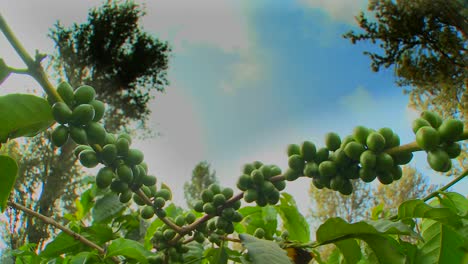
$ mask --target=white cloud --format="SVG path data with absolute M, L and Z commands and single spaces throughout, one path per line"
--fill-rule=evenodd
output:
M 150 127 L 162 135 L 157 137 L 150 139 L 136 141 L 133 146 L 143 151 L 145 155 L 145 160 L 148 164 L 150 173 L 155 175 L 159 181 L 167 183 L 171 188 L 173 192 L 176 204 L 183 206 L 185 202 L 183 194 L 183 183 L 190 179 L 192 170 L 198 162 L 206 159 L 205 154 L 205 150 L 204 133 L 201 120 L 196 111 L 189 98 L 176 86 L 169 88 L 166 94 L 152 102 L 151 107 L 153 113 L 149 121 Z
M 367 6 L 368 0 L 300 0 L 304 5 L 312 9 L 319 9 L 323 11 L 331 18 L 338 21 L 348 23 L 355 23 L 354 17 L 358 15 L 360 11 L 365 11 Z
M 377 105 L 375 100 L 368 91 L 363 86 L 358 86 L 351 94 L 344 96 L 340 99 L 339 103 L 345 107 L 350 111 L 354 112 L 358 114 L 368 113 L 370 109 L 374 109 Z
M 232 52 L 249 47 L 249 40 L 245 20 L 239 9 L 235 6 L 233 1 L 205 0 L 194 1 L 188 0 L 158 0 L 147 3 L 146 8 L 148 15 L 144 18 L 143 22 L 146 28 L 150 29 L 159 35 L 172 41 L 176 49 L 183 48 L 185 44 L 203 44 L 213 46 L 227 52 Z

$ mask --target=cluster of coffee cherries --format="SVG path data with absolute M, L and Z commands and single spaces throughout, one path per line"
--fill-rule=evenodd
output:
M 152 241 L 153 245 L 160 252 L 155 256 L 147 260 L 151 263 L 163 263 L 163 261 L 167 259 L 170 260 L 170 263 L 176 263 L 183 262 L 183 254 L 187 253 L 189 249 L 181 240 L 177 241 L 175 244 L 170 242 L 176 235 L 176 231 L 165 225 L 163 225 L 157 229 L 153 235 Z M 184 215 L 179 215 L 174 219 L 168 217 L 168 219 L 175 223 L 177 226 L 182 227 L 187 224 L 192 224 L 196 220 L 196 216 L 193 213 L 189 212 Z M 202 243 L 203 241 L 199 242 Z
M 365 182 L 371 182 L 377 178 L 383 184 L 389 184 L 402 177 L 402 170 L 400 165 L 407 164 L 412 159 L 413 155 L 411 152 L 403 152 L 393 155 L 386 153 L 386 150 L 400 145 L 400 137 L 389 128 L 382 128 L 376 131 L 362 126 L 354 127 L 353 134 L 346 137 L 342 140 L 338 134 L 332 132 L 327 134 L 325 138 L 325 147 L 317 149 L 314 143 L 307 141 L 303 142 L 301 146 L 294 144 L 289 145 L 287 151 L 289 168 L 284 175 L 287 180 L 292 181 L 303 175 L 312 178 L 314 186 L 320 189 L 325 187 L 334 190 L 338 191 L 344 195 L 348 195 L 352 193 L 353 189 L 352 180 L 360 179 Z
M 109 188 L 114 192 L 119 194 L 119 198 L 122 203 L 128 203 L 132 198 L 136 204 L 144 206 L 141 210 L 141 216 L 147 219 L 152 217 L 155 212 L 161 215 L 165 213 L 162 209 L 167 201 L 171 199 L 171 194 L 168 188 L 156 189 L 156 178 L 148 174 L 148 169 L 142 152 L 137 149 L 130 148 L 132 141 L 131 136 L 125 133 L 117 134 L 107 133 L 105 129 L 99 122 L 103 117 L 105 109 L 104 103 L 94 98 L 96 94 L 93 87 L 86 85 L 80 86 L 75 90 L 66 82 L 61 82 L 57 88 L 58 93 L 64 101 L 54 103 L 52 107 L 52 113 L 55 119 L 59 124 L 53 131 L 51 136 L 53 144 L 59 147 L 64 145 L 70 138 L 79 145 L 75 148 L 74 153 L 82 165 L 89 168 L 95 168 L 99 163 L 105 166 L 98 171 L 96 178 L 96 186 L 102 189 Z M 145 201 L 133 192 L 141 188 L 143 192 L 152 202 L 152 206 L 146 205 Z
M 286 182 L 280 179 L 272 181 L 272 178 L 276 176 L 281 175 L 282 171 L 277 165 L 266 165 L 259 161 L 252 162 L 254 163 L 245 164 L 243 168 L 243 174 L 238 178 L 237 187 L 244 192 L 244 200 L 248 203 L 255 202 L 259 206 L 265 206 L 268 204 L 274 205 L 280 200 L 280 191 L 284 190 L 286 186 Z
M 211 184 L 208 188 L 202 191 L 201 196 L 201 200 L 196 201 L 194 205 L 194 210 L 197 212 L 205 213 L 213 217 L 208 221 L 207 230 L 199 230 L 197 237 L 200 241 L 202 236 L 208 236 L 209 240 L 214 243 L 218 242 L 218 235 L 231 234 L 234 232 L 234 222 L 240 222 L 242 219 L 242 215 L 237 211 L 241 206 L 240 200 L 233 201 L 229 201 L 233 196 L 233 189 L 229 188 L 223 188 L 216 184 Z
M 461 148 L 460 144 L 456 142 L 462 136 L 464 128 L 463 122 L 459 120 L 450 118 L 444 120 L 436 113 L 428 111 L 424 111 L 419 118 L 415 119 L 412 125 L 413 131 L 416 135 L 416 142 L 419 147 L 426 151 L 427 155 L 427 162 L 433 170 L 440 172 L 446 172 L 450 170 L 452 166 L 451 159 L 458 157 L 461 152 Z

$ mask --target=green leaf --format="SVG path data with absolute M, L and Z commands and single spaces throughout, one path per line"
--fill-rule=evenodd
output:
M 375 256 L 379 263 L 384 264 L 390 264 L 405 263 L 405 257 L 402 249 L 396 240 L 392 239 L 390 236 L 368 235 L 362 235 L 361 239 L 365 241 L 375 254 Z
M 354 239 L 348 239 L 340 241 L 339 241 L 334 244 L 339 248 L 345 259 L 347 264 L 354 264 L 358 262 L 361 258 L 361 250 L 356 240 Z
M 416 258 L 416 263 L 426 264 L 439 263 L 462 263 L 464 255 L 462 248 L 464 244 L 463 237 L 450 227 L 439 222 L 427 219 L 421 222 L 422 235 L 425 241 L 421 246 Z
M 118 214 L 124 209 L 126 208 L 125 204 L 121 203 L 117 195 L 113 193 L 110 193 L 105 195 L 101 198 L 97 200 L 92 212 L 92 216 L 94 221 L 99 223 L 100 222 L 105 222 L 113 218 Z
M 62 254 L 71 252 L 75 251 L 80 248 L 81 244 L 82 245 L 80 241 L 65 233 L 61 232 L 52 242 L 48 243 L 44 250 L 39 254 L 42 257 L 48 258 L 57 257 L 61 255 Z
M 96 256 L 96 254 L 92 252 L 81 252 L 71 258 L 69 263 L 72 264 L 85 264 L 90 263 L 89 260 L 94 257 Z
M 377 263 L 403 263 L 404 257 L 398 243 L 388 235 L 417 235 L 408 226 L 401 222 L 394 222 L 389 220 L 369 221 L 363 221 L 351 224 L 340 218 L 331 218 L 319 227 L 316 233 L 317 242 L 322 243 L 327 243 L 332 242 L 336 244 L 338 241 L 342 241 L 353 238 L 359 239 L 365 241 L 374 252 L 379 262 Z M 351 254 L 355 254 L 356 248 L 353 244 L 354 249 L 350 249 L 351 251 L 341 252 L 354 263 L 360 259 L 356 258 L 348 256 Z M 343 246 L 339 246 L 340 250 Z
M 281 203 L 275 207 L 283 222 L 284 227 L 289 233 L 289 239 L 293 241 L 298 241 L 304 243 L 308 242 L 310 239 L 310 234 L 309 225 L 306 220 L 304 216 L 300 213 L 292 196 L 286 193 L 282 193 Z
M 49 103 L 44 99 L 40 97 L 28 94 L 9 94 L 4 96 L 0 96 L 0 113 L 4 113 L 0 117 L 0 142 L 4 142 L 8 139 L 24 136 L 35 136 L 35 135 L 51 126 L 54 122 Z
M 161 218 L 157 218 L 157 219 L 153 221 L 147 229 L 146 232 L 144 239 L 144 245 L 146 249 L 150 250 L 153 246 L 151 240 L 152 239 L 154 234 L 160 226 L 161 227 L 164 223 L 159 219 Z
M 1 183 L 0 186 L 0 209 L 3 213 L 6 207 L 8 199 L 13 188 L 16 180 L 18 169 L 17 162 L 8 156 L 0 155 L 0 172 L 1 170 L 0 179 Z
M 2 84 L 8 77 L 11 73 L 11 71 L 2 58 L 1 60 L 0 58 L 0 84 Z
M 259 239 L 247 234 L 240 234 L 239 236 L 244 246 L 248 250 L 248 254 L 252 262 L 256 264 L 291 264 L 291 262 L 287 255 L 285 251 L 280 248 L 277 243 L 271 241 Z
M 122 256 L 136 260 L 143 264 L 148 264 L 147 258 L 153 254 L 153 253 L 145 249 L 142 244 L 136 241 L 122 238 L 117 239 L 112 241 L 110 245 L 108 246 L 107 251 L 106 258 L 109 258 L 113 256 Z
M 450 225 L 454 227 L 459 227 L 462 225 L 461 218 L 454 210 L 447 208 L 436 208 L 431 206 L 427 204 L 421 200 L 409 200 L 404 202 L 399 206 L 398 211 L 398 219 L 417 218 L 425 218 L 435 220 L 440 222 L 446 224 Z
M 459 215 L 463 216 L 464 215 L 468 215 L 468 199 L 462 195 L 458 193 L 454 192 L 441 192 L 441 193 L 443 197 L 439 199 L 442 205 L 446 207 L 450 208 L 456 211 Z
M 415 235 L 415 233 L 406 225 L 399 221 L 395 222 L 389 220 L 369 221 L 361 221 L 356 223 L 350 224 L 341 218 L 335 217 L 337 218 L 330 218 L 317 229 L 316 236 L 317 242 L 322 243 L 326 241 L 353 238 L 359 238 L 363 235 L 383 235 L 387 234 L 406 235 Z

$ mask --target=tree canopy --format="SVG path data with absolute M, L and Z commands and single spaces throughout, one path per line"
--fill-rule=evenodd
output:
M 371 0 L 368 7 L 371 15 L 367 15 L 362 12 L 356 18 L 359 26 L 363 31 L 350 31 L 343 36 L 348 39 L 354 44 L 360 41 L 370 41 L 374 43 L 378 43 L 383 52 L 367 51 L 363 53 L 370 57 L 372 70 L 376 71 L 393 66 L 398 86 L 408 87 L 413 101 L 419 107 L 435 106 L 445 114 L 463 114 L 468 99 L 462 95 L 466 92 L 468 80 L 468 59 L 467 55 L 468 25 L 468 1 L 464 0 L 401 0 L 397 1 L 385 0 Z
M 139 24 L 139 20 L 144 14 L 143 10 L 135 3 L 131 1 L 122 2 L 113 1 L 102 6 L 90 10 L 87 22 L 66 27 L 59 22 L 52 28 L 49 34 L 55 44 L 57 50 L 55 67 L 66 80 L 76 87 L 82 84 L 86 84 L 96 87 L 96 91 L 100 98 L 106 101 L 109 107 L 106 127 L 112 131 L 118 129 L 132 121 L 140 121 L 144 124 L 150 113 L 148 103 L 152 96 L 151 91 L 164 91 L 167 84 L 168 86 L 167 71 L 171 49 L 168 43 L 157 39 L 154 35 L 144 31 Z

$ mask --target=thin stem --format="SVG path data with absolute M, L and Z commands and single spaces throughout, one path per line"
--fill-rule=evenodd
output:
M 178 233 L 184 233 L 183 229 L 182 228 L 178 226 L 169 219 L 165 217 L 161 217 L 161 216 L 157 214 L 157 211 L 156 214 L 161 221 L 172 229 Z M 152 201 L 147 197 L 143 191 L 139 188 L 139 189 L 134 192 L 146 203 L 146 204 L 150 206 L 154 206 Z
M 54 88 L 48 79 L 43 69 L 40 64 L 40 61 L 37 61 L 32 58 L 21 43 L 16 37 L 2 15 L 0 13 L 0 29 L 3 33 L 9 42 L 23 61 L 27 66 L 29 73 L 41 86 L 50 98 L 54 101 L 58 102 L 63 100 Z
M 30 73 L 29 69 L 25 68 L 27 69 L 21 69 L 10 67 L 8 67 L 8 70 L 13 73 L 20 74 L 25 74 L 29 75 Z
M 80 241 L 82 243 L 97 250 L 101 255 L 105 255 L 105 250 L 101 247 L 93 242 L 87 239 L 79 234 L 64 226 L 57 222 L 51 218 L 34 211 L 28 208 L 13 201 L 9 201 L 8 204 L 11 207 L 15 208 L 41 220 L 47 224 L 51 225 L 61 230 L 65 233 L 71 236 L 75 239 Z M 121 262 L 117 259 L 115 258 L 111 259 L 116 263 L 120 263 Z
M 434 192 L 431 193 L 422 199 L 425 202 L 435 197 L 441 192 L 445 191 L 446 190 L 461 180 L 468 175 L 468 169 L 466 170 L 456 178 L 444 186 Z

